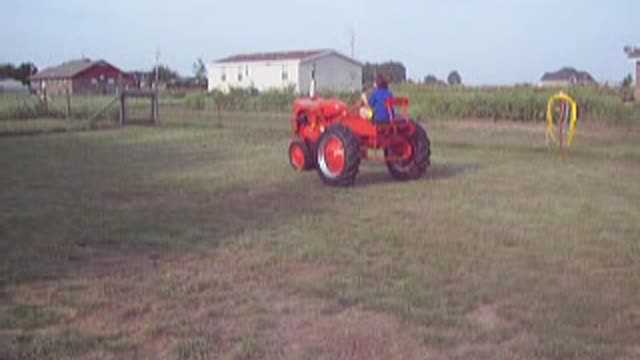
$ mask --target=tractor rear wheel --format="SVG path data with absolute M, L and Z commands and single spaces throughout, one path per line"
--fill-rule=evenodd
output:
M 311 151 L 305 142 L 301 140 L 295 140 L 290 144 L 289 151 L 289 160 L 291 165 L 295 170 L 299 172 L 309 170 L 313 168 L 313 157 Z
M 408 160 L 402 161 L 389 161 L 386 163 L 389 172 L 395 179 L 403 181 L 417 179 L 424 175 L 428 166 L 430 165 L 430 156 L 431 152 L 430 145 L 430 141 L 426 132 L 422 126 L 416 123 L 416 129 L 413 135 L 407 139 L 408 144 L 411 148 L 412 157 Z M 389 148 L 385 149 L 385 157 L 401 155 Z
M 316 153 L 317 165 L 317 170 L 324 183 L 333 186 L 349 186 L 353 184 L 358 173 L 360 161 L 360 147 L 357 139 L 351 130 L 342 124 L 335 124 L 326 129 L 319 140 Z

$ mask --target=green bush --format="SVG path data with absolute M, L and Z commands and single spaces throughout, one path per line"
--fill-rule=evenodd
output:
M 60 119 L 67 118 L 67 105 L 65 97 L 51 97 L 47 103 L 44 102 L 36 96 L 32 95 L 20 96 L 5 94 L 0 96 L 0 120 L 14 120 L 44 118 L 55 118 Z M 75 119 L 87 119 L 103 108 L 107 104 L 113 100 L 113 97 L 101 96 L 76 96 L 71 99 L 71 112 L 68 117 Z M 103 112 L 96 118 L 113 120 L 117 119 L 119 115 L 119 109 L 117 104 L 115 104 Z
M 194 110 L 205 110 L 205 95 L 200 93 L 194 93 L 186 96 L 186 100 L 185 102 L 187 107 Z

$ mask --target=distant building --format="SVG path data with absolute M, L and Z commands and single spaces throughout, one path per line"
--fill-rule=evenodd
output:
M 593 85 L 597 84 L 593 77 L 587 71 L 579 71 L 570 67 L 566 67 L 555 72 L 545 73 L 541 80 L 541 85 L 545 87 L 564 87 L 574 85 L 584 86 L 585 85 Z
M 200 91 L 203 92 L 207 91 L 207 79 L 199 79 L 195 77 L 179 77 L 181 78 L 174 79 L 170 81 L 166 84 L 166 89 L 171 91 L 180 92 L 196 92 Z
M 123 89 L 127 87 L 131 84 L 131 80 L 130 76 L 111 64 L 103 60 L 99 60 L 93 61 L 87 58 L 83 59 L 66 62 L 60 65 L 44 69 L 30 77 L 30 82 L 31 90 L 36 93 L 41 93 L 46 89 L 47 95 L 59 95 L 68 93 L 72 95 L 101 94 L 116 94 L 119 89 Z
M 5 93 L 13 93 L 28 92 L 30 89 L 19 81 L 11 78 L 5 77 L 0 77 L 0 94 Z
M 341 92 L 360 91 L 362 87 L 362 71 L 363 65 L 358 61 L 332 50 L 318 50 L 293 51 L 281 52 L 245 54 L 236 55 L 214 61 L 208 70 L 208 91 L 219 90 L 226 92 L 231 88 L 252 88 L 260 91 L 272 89 L 283 89 L 292 88 L 299 93 L 308 93 L 313 70 L 315 69 L 316 88 L 320 90 L 325 90 Z
M 636 99 L 640 99 L 640 48 L 634 47 L 625 47 L 625 52 L 630 60 L 635 65 L 636 73 L 636 88 L 635 95 Z
M 152 73 L 148 71 L 130 71 L 128 73 L 130 80 L 130 84 L 135 88 L 151 88 L 154 80 L 154 77 Z

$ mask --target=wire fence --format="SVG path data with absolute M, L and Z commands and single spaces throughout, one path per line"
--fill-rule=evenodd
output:
M 396 95 L 409 97 L 411 104 L 411 116 L 421 118 L 458 119 L 496 119 L 518 121 L 544 121 L 547 99 L 559 89 L 542 89 L 534 87 L 481 88 L 416 85 L 399 85 L 392 88 Z M 212 117 L 222 112 L 290 113 L 296 95 L 292 90 L 259 92 L 233 88 L 229 93 L 215 92 L 162 92 L 159 98 L 160 119 L 175 116 Z M 104 109 L 105 105 L 113 101 L 116 96 L 63 96 L 51 97 L 45 101 L 37 96 L 26 93 L 0 93 L 0 120 L 53 119 L 87 120 L 93 116 L 97 121 L 118 122 L 120 109 L 117 103 Z M 602 87 L 565 89 L 576 99 L 580 107 L 580 119 L 601 120 L 613 123 L 624 122 L 640 122 L 640 104 L 622 101 L 615 89 Z M 151 117 L 151 102 L 147 99 L 128 99 L 127 112 L 132 119 L 144 120 Z M 337 97 L 351 105 L 359 99 L 359 94 L 321 94 L 325 97 Z

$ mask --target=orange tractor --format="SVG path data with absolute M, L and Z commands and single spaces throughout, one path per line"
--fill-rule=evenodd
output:
M 376 124 L 371 121 L 370 110 L 363 103 L 351 108 L 345 103 L 339 100 L 328 100 L 312 97 L 297 99 L 294 103 L 294 112 L 291 122 L 293 138 L 289 148 L 289 160 L 294 170 L 301 171 L 316 169 L 324 183 L 334 186 L 348 186 L 353 184 L 358 173 L 361 159 L 370 160 L 386 164 L 389 172 L 395 179 L 402 180 L 417 179 L 423 175 L 430 164 L 430 141 L 424 128 L 408 118 L 408 98 L 389 98 L 385 103 L 390 119 L 388 123 Z M 383 155 L 376 156 L 374 150 L 381 150 Z

